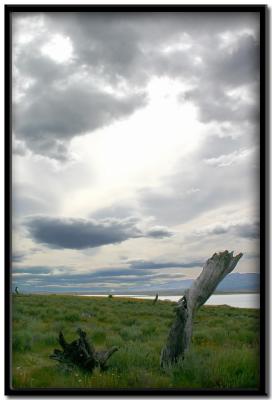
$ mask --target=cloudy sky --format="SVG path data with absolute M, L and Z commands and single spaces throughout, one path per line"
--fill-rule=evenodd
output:
M 179 282 L 199 276 L 203 262 L 215 252 L 227 249 L 245 253 L 234 272 L 259 272 L 259 221 L 258 198 L 259 146 L 259 17 L 257 13 L 87 13 L 15 13 L 12 20 L 13 82 L 13 283 L 24 291 L 46 291 L 131 290 L 178 287 Z

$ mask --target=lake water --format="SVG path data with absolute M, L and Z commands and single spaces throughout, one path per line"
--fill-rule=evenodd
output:
M 251 293 L 242 294 L 215 294 L 210 297 L 205 304 L 208 305 L 228 305 L 233 307 L 244 308 L 260 308 L 260 298 L 259 294 Z M 143 299 L 154 299 L 155 296 L 135 295 L 129 295 L 131 294 L 123 295 L 116 295 L 112 294 L 116 297 L 127 297 Z M 183 296 L 165 296 L 161 295 L 163 296 L 159 296 L 159 300 L 168 300 L 176 302 Z M 107 297 L 107 295 L 83 295 L 86 296 L 98 296 Z

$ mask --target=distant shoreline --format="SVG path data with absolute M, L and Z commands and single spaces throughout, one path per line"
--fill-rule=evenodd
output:
M 99 292 L 91 292 L 87 291 L 81 292 L 51 292 L 47 291 L 27 292 L 23 292 L 19 294 L 36 294 L 45 295 L 49 294 L 56 295 L 82 295 L 87 296 L 85 295 L 96 296 L 106 296 L 110 295 L 115 296 L 153 296 L 155 297 L 158 292 L 158 297 L 163 296 L 183 296 L 185 291 L 180 291 L 174 290 L 176 291 L 162 291 L 138 292 L 113 292 L 109 291 Z M 212 294 L 215 295 L 227 295 L 250 294 L 260 294 L 260 291 L 238 291 L 234 292 L 224 291 L 217 291 Z
M 125 300 L 130 301 L 146 301 L 153 302 L 155 297 L 154 294 L 138 294 L 126 293 L 120 294 L 98 293 L 87 294 L 81 293 L 63 293 L 59 294 L 53 293 L 26 293 L 21 296 L 24 297 L 42 296 L 45 298 L 58 299 L 69 299 L 72 301 L 77 298 L 80 299 L 108 299 L 108 301 L 114 300 L 119 301 Z M 222 306 L 224 305 L 237 308 L 260 308 L 260 295 L 257 293 L 217 293 L 210 296 L 210 298 L 205 302 L 205 306 Z M 182 298 L 182 293 L 177 295 L 167 295 L 159 294 L 158 297 L 159 302 L 163 302 L 166 301 L 176 303 Z M 20 296 L 20 294 L 13 294 L 14 297 Z

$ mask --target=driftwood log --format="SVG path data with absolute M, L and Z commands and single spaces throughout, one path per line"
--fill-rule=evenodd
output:
M 87 340 L 86 333 L 80 329 L 78 329 L 77 332 L 79 336 L 79 339 L 75 340 L 69 344 L 66 342 L 62 332 L 59 333 L 59 343 L 63 350 L 63 351 L 55 349 L 53 354 L 49 356 L 50 358 L 66 365 L 71 366 L 75 365 L 81 368 L 90 372 L 96 367 L 100 367 L 100 369 L 105 370 L 107 361 L 118 348 L 113 346 L 110 350 L 96 352 L 92 344 Z
M 200 306 L 205 303 L 222 279 L 233 270 L 242 256 L 242 252 L 234 257 L 232 252 L 227 251 L 216 253 L 206 262 L 200 275 L 194 282 L 191 288 L 186 290 L 184 296 L 180 299 L 176 308 L 176 316 L 171 328 L 165 345 L 161 352 L 160 364 L 163 368 L 171 365 L 184 358 L 185 353 L 187 352 L 191 343 L 193 319 L 195 313 Z

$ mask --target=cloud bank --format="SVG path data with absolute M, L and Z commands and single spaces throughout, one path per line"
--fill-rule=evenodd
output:
M 105 245 L 120 243 L 124 241 L 143 237 L 162 238 L 171 236 L 171 233 L 163 227 L 157 228 L 156 227 L 145 233 L 140 230 L 137 226 L 138 221 L 133 218 L 128 218 L 123 220 L 119 220 L 111 218 L 99 221 L 93 220 L 56 218 L 44 217 L 32 217 L 27 220 L 25 225 L 31 236 L 36 242 L 44 244 L 52 248 L 82 249 L 102 246 Z

